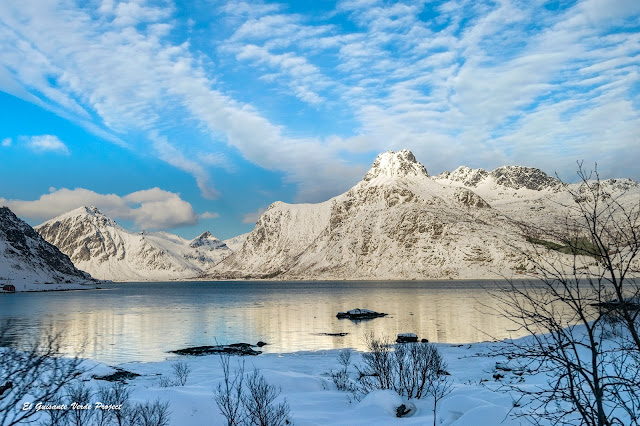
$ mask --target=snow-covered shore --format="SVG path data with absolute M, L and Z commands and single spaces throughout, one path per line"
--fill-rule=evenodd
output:
M 558 379 L 552 371 L 536 371 L 535 363 L 525 365 L 512 350 L 539 341 L 541 336 L 529 336 L 515 340 L 458 344 L 433 343 L 446 364 L 444 376 L 450 384 L 449 393 L 439 400 L 434 420 L 434 400 L 429 392 L 421 399 L 408 399 L 391 390 L 376 390 L 367 394 L 339 390 L 331 375 L 344 367 L 339 358 L 344 349 L 263 354 L 255 356 L 229 356 L 229 362 L 232 380 L 240 369 L 245 372 L 243 389 L 255 369 L 270 385 L 281 391 L 273 404 L 287 403 L 290 409 L 289 418 L 294 425 L 372 425 L 509 426 L 531 424 L 521 415 L 528 412 L 541 425 L 552 425 L 557 417 L 546 420 L 538 416 L 544 413 L 544 407 L 527 405 L 527 401 L 540 405 L 534 394 L 542 389 L 549 389 Z M 103 379 L 115 372 L 120 380 L 124 377 L 130 396 L 122 406 L 134 411 L 167 403 L 170 419 L 163 426 L 227 425 L 226 421 L 214 399 L 217 387 L 225 382 L 221 355 L 189 356 L 167 354 L 166 360 L 156 362 L 129 362 L 112 366 L 85 359 L 79 364 L 84 372 L 74 380 L 74 388 L 80 383 L 90 390 L 90 396 L 78 401 L 70 400 L 68 395 L 54 401 L 42 401 L 49 404 L 72 404 L 95 408 L 106 389 L 114 390 L 114 385 Z M 581 424 L 581 419 L 568 402 L 554 399 L 546 414 L 558 412 L 570 424 Z M 624 332 L 619 328 L 606 331 L 599 345 L 603 353 L 613 353 L 622 342 Z M 347 372 L 354 385 L 358 378 L 358 366 L 364 366 L 364 352 L 351 351 L 351 359 Z M 611 375 L 620 368 L 636 368 L 633 359 L 613 357 L 602 372 Z M 615 410 L 606 414 L 616 417 L 620 424 L 633 424 L 625 410 Z M 36 413 L 30 420 L 47 424 L 50 415 L 44 410 Z M 571 327 L 576 341 L 587 335 L 585 326 Z M 176 366 L 190 371 L 180 386 Z M 402 405 L 412 409 L 406 417 L 397 417 L 397 409 Z M 28 395 L 16 404 L 17 411 L 33 402 Z M 580 349 L 580 358 L 590 355 Z M 531 397 L 524 396 L 522 391 L 531 393 Z M 95 414 L 102 411 L 90 408 Z
M 291 418 L 294 425 L 382 425 L 409 424 L 416 425 L 433 424 L 433 400 L 429 397 L 419 400 L 411 400 L 417 409 L 411 416 L 396 418 L 396 407 L 408 401 L 391 390 L 376 391 L 356 401 L 351 393 L 337 390 L 329 374 L 341 368 L 338 360 L 339 350 L 302 352 L 241 357 L 231 356 L 231 369 L 235 369 L 244 361 L 246 373 L 258 369 L 268 382 L 282 390 L 276 402 L 288 401 L 291 411 Z M 172 356 L 161 362 L 127 363 L 112 367 L 86 360 L 82 366 L 89 369 L 80 377 L 95 390 L 110 383 L 92 377 L 113 373 L 116 367 L 141 375 L 127 381 L 131 394 L 130 404 L 157 400 L 170 402 L 171 419 L 170 424 L 175 426 L 222 425 L 226 423 L 214 400 L 214 391 L 223 378 L 219 355 L 197 357 Z M 517 425 L 521 422 L 508 417 L 514 400 L 511 395 L 497 391 L 505 382 L 518 381 L 520 377 L 505 371 L 498 372 L 505 377 L 495 380 L 496 362 L 504 362 L 504 359 L 487 356 L 495 343 L 478 343 L 462 345 L 436 344 L 448 365 L 447 369 L 453 382 L 452 392 L 438 403 L 437 425 Z M 192 369 L 185 386 L 161 386 L 162 377 L 173 379 L 173 365 L 178 361 L 183 361 Z M 352 364 L 361 363 L 362 353 L 353 352 Z M 526 379 L 528 384 L 540 382 L 535 375 Z M 89 401 L 77 401 L 83 404 L 99 402 L 95 396 Z M 355 377 L 355 370 L 352 365 L 349 372 Z

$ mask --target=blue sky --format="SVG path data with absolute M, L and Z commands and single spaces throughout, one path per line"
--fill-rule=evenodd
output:
M 207 229 L 223 239 L 251 230 L 259 213 L 273 201 L 318 202 L 341 193 L 361 179 L 378 152 L 409 148 L 433 175 L 463 165 L 490 169 L 508 164 L 530 165 L 572 180 L 578 160 L 598 164 L 602 177 L 640 177 L 640 2 L 633 0 L 532 1 L 381 1 L 371 0 L 267 2 L 194 0 L 190 1 L 118 0 L 0 0 L 0 200 L 33 225 L 78 206 L 92 203 L 130 229 L 166 229 L 190 239 Z

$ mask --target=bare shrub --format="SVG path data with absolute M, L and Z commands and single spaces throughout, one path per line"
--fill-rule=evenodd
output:
M 392 357 L 392 342 L 387 338 L 377 339 L 373 333 L 369 333 L 365 335 L 365 341 L 368 351 L 362 355 L 363 362 L 363 366 L 355 365 L 359 375 L 360 390 L 364 394 L 379 389 L 395 389 L 394 371 Z
M 144 403 L 140 403 L 136 405 L 135 409 L 134 419 L 132 423 L 138 426 L 168 426 L 170 422 L 170 409 L 169 411 L 170 403 L 168 402 L 161 403 L 159 399 L 153 402 L 147 401 Z
M 79 381 L 66 387 L 67 404 L 70 408 L 67 418 L 67 423 L 71 425 L 81 426 L 91 424 L 94 416 L 93 406 L 91 401 L 93 394 L 90 388 L 82 381 Z M 90 408 L 86 409 L 75 406 L 71 404 L 76 404 L 84 406 L 89 404 Z
M 191 372 L 191 369 L 186 362 L 177 362 L 173 364 L 172 363 L 172 367 L 175 379 L 175 383 L 180 386 L 184 386 L 186 383 L 189 376 Z
M 159 387 L 165 388 L 174 386 L 174 382 L 169 378 L 166 376 L 161 376 L 158 383 Z
M 45 412 L 48 417 L 48 420 L 41 421 L 41 426 L 64 426 L 68 425 L 67 416 L 69 414 L 68 410 L 46 410 Z M 51 404 L 56 405 L 64 405 L 66 402 L 61 395 L 56 395 L 50 402 Z
M 98 399 L 105 405 L 121 406 L 121 409 L 107 410 L 98 409 L 97 422 L 100 425 L 106 425 L 115 424 L 118 426 L 124 426 L 132 423 L 136 416 L 136 410 L 130 406 L 130 390 L 125 383 L 115 382 L 108 386 L 101 386 L 98 392 Z
M 220 360 L 223 372 L 223 380 L 214 392 L 214 399 L 221 413 L 227 420 L 227 425 L 278 426 L 290 424 L 290 409 L 286 400 L 276 405 L 275 401 L 281 393 L 280 389 L 270 385 L 262 375 L 255 369 L 245 381 L 245 372 L 244 363 L 239 364 L 233 379 L 230 373 L 230 355 L 221 355 Z
M 247 393 L 243 394 L 242 401 L 248 415 L 246 421 L 248 425 L 263 426 L 281 426 L 289 423 L 289 414 L 290 410 L 287 401 L 275 405 L 275 401 L 281 392 L 281 390 L 269 384 L 261 374 L 255 369 L 246 382 Z
M 378 389 L 391 389 L 408 398 L 423 398 L 434 388 L 433 384 L 437 382 L 444 373 L 446 365 L 436 347 L 429 343 L 390 344 L 389 339 L 377 339 L 370 333 L 365 339 L 369 352 L 363 354 L 363 365 L 356 367 L 360 375 L 360 389 L 365 394 Z
M 339 371 L 331 371 L 330 375 L 337 389 L 341 391 L 347 391 L 353 393 L 357 392 L 357 386 L 351 379 L 349 375 L 348 371 L 351 361 L 352 352 L 349 348 L 341 351 L 338 357 L 338 360 L 342 367 Z
M 451 392 L 452 383 L 446 372 L 446 364 L 435 346 L 429 343 L 416 343 L 392 344 L 388 338 L 376 339 L 373 334 L 366 334 L 365 339 L 369 352 L 363 354 L 363 365 L 356 366 L 360 376 L 360 391 L 364 394 L 381 389 L 390 389 L 407 398 L 421 398 L 432 397 L 434 402 L 433 409 L 435 426 L 438 402 Z

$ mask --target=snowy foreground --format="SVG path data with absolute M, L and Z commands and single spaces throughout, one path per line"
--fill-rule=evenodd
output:
M 291 418 L 294 425 L 368 425 L 433 424 L 433 403 L 430 397 L 410 401 L 417 407 L 412 416 L 396 418 L 396 407 L 408 402 L 394 392 L 387 390 L 373 392 L 357 401 L 352 394 L 337 390 L 328 373 L 340 369 L 338 358 L 340 350 L 278 354 L 265 354 L 257 356 L 231 356 L 232 369 L 244 360 L 246 373 L 257 368 L 270 384 L 281 388 L 282 392 L 276 402 L 286 399 L 291 409 Z M 520 381 L 520 375 L 496 369 L 496 362 L 504 363 L 505 359 L 486 356 L 497 343 L 477 343 L 463 345 L 435 344 L 448 365 L 447 369 L 453 382 L 452 392 L 438 403 L 437 425 L 514 425 L 527 423 L 509 416 L 515 396 L 500 391 L 504 383 Z M 222 425 L 227 424 L 214 401 L 214 391 L 223 378 L 218 354 L 200 357 L 172 356 L 163 362 L 145 363 L 125 363 L 118 367 L 141 375 L 128 381 L 131 392 L 130 404 L 157 400 L 170 402 L 171 425 Z M 86 360 L 82 367 L 91 369 L 80 377 L 94 389 L 110 383 L 91 378 L 97 375 L 106 375 L 116 371 L 112 367 Z M 173 365 L 177 361 L 185 361 L 192 370 L 185 386 L 161 387 L 161 378 L 173 378 Z M 544 376 L 525 374 L 525 387 L 544 382 Z M 360 363 L 362 353 L 353 352 L 350 373 L 355 376 L 353 365 Z M 94 395 L 91 401 L 79 401 L 84 404 L 99 402 Z M 504 376 L 496 381 L 496 374 Z

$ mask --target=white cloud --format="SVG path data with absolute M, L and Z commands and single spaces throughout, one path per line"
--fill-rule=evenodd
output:
M 31 150 L 36 153 L 55 152 L 66 155 L 71 154 L 68 148 L 57 136 L 51 135 L 41 135 L 37 136 L 22 136 L 18 139 L 24 143 Z
M 257 211 L 245 214 L 242 219 L 242 223 L 256 223 L 260 217 L 266 210 L 266 208 L 259 208 Z
M 13 141 L 12 138 L 5 138 L 0 142 L 0 146 L 4 147 L 8 147 L 11 146 Z
M 287 136 L 287 128 L 272 123 L 250 105 L 238 102 L 218 90 L 215 77 L 208 75 L 202 65 L 201 52 L 192 53 L 189 43 L 173 44 L 143 25 L 135 26 L 133 21 L 153 22 L 172 10 L 158 6 L 158 13 L 151 12 L 146 4 L 144 13 L 137 8 L 143 3 L 137 2 L 120 11 L 118 25 L 112 20 L 117 8 L 110 2 L 103 2 L 101 10 L 104 16 L 88 14 L 86 9 L 75 8 L 72 3 L 58 4 L 25 0 L 19 7 L 10 3 L 0 3 L 0 42 L 8 48 L 0 51 L 0 62 L 15 70 L 14 77 L 33 93 L 39 93 L 39 102 L 54 105 L 83 122 L 94 113 L 111 134 L 143 133 L 156 156 L 170 164 L 193 175 L 203 195 L 208 198 L 220 196 L 210 177 L 209 167 L 233 168 L 219 163 L 216 153 L 223 149 L 237 149 L 248 160 L 265 169 L 284 172 L 288 182 L 300 185 L 302 197 L 320 193 L 336 193 L 335 182 L 342 188 L 353 182 L 354 174 L 351 170 L 347 176 L 331 176 L 327 184 L 312 170 L 335 167 L 331 163 L 340 163 L 338 167 L 348 171 L 349 167 L 319 138 L 294 138 Z M 294 94 L 307 102 L 316 103 L 321 99 L 317 92 L 321 78 L 313 72 L 316 67 L 293 55 L 275 55 L 267 52 L 262 60 L 281 68 L 283 74 L 297 76 L 291 86 Z M 210 137 L 208 141 L 199 143 L 169 137 L 167 130 L 182 120 L 194 123 Z M 148 152 L 148 146 L 139 146 L 140 151 Z M 276 8 L 259 8 L 266 12 Z M 87 125 L 92 132 L 98 129 Z
M 50 193 L 44 194 L 37 200 L 11 200 L 0 198 L 0 204 L 7 206 L 15 212 L 18 216 L 36 220 L 47 220 L 66 212 L 84 206 L 95 206 L 108 216 L 116 219 L 133 221 L 138 228 L 147 229 L 169 229 L 181 226 L 197 224 L 198 216 L 194 211 L 191 204 L 181 199 L 179 194 L 156 188 L 138 191 L 124 196 L 113 194 L 101 194 L 84 188 L 68 189 L 64 188 L 58 189 L 50 187 Z
M 198 51 L 189 40 L 179 40 L 173 8 L 141 1 L 116 2 L 104 0 L 98 11 L 74 7 L 74 3 L 28 1 L 0 3 L 0 89 L 74 118 L 90 129 L 119 141 L 118 134 L 143 134 L 156 156 L 194 176 L 204 196 L 213 198 L 218 195 L 210 176 L 211 167 L 233 168 L 221 151 L 236 150 L 246 159 L 265 169 L 284 172 L 286 182 L 298 185 L 298 200 L 317 201 L 338 193 L 363 176 L 367 166 L 349 154 L 410 147 L 431 171 L 454 168 L 462 163 L 489 168 L 511 162 L 573 168 L 575 156 L 598 144 L 607 143 L 607 158 L 627 161 L 620 173 L 640 177 L 627 159 L 637 153 L 637 135 L 640 131 L 640 111 L 630 100 L 640 81 L 638 50 L 640 35 L 623 24 L 637 20 L 640 2 L 585 0 L 565 9 L 549 12 L 538 2 L 451 1 L 435 7 L 427 2 L 344 1 L 324 17 L 289 13 L 284 6 L 230 0 L 215 11 L 227 30 L 211 35 L 216 52 Z M 347 119 L 354 124 L 339 137 L 324 133 L 296 133 L 277 123 L 277 112 L 264 112 L 232 98 L 233 90 L 226 91 L 225 72 L 236 67 L 259 71 L 260 84 L 276 86 L 275 97 L 284 92 L 314 106 L 326 121 Z M 184 121 L 207 134 L 209 140 L 200 142 L 168 136 L 173 125 Z M 431 8 L 438 17 L 423 22 L 424 8 Z M 350 19 L 347 31 L 339 23 Z
M 220 214 L 216 212 L 212 212 L 206 211 L 206 212 L 199 214 L 199 218 L 204 219 L 215 219 L 220 217 Z

